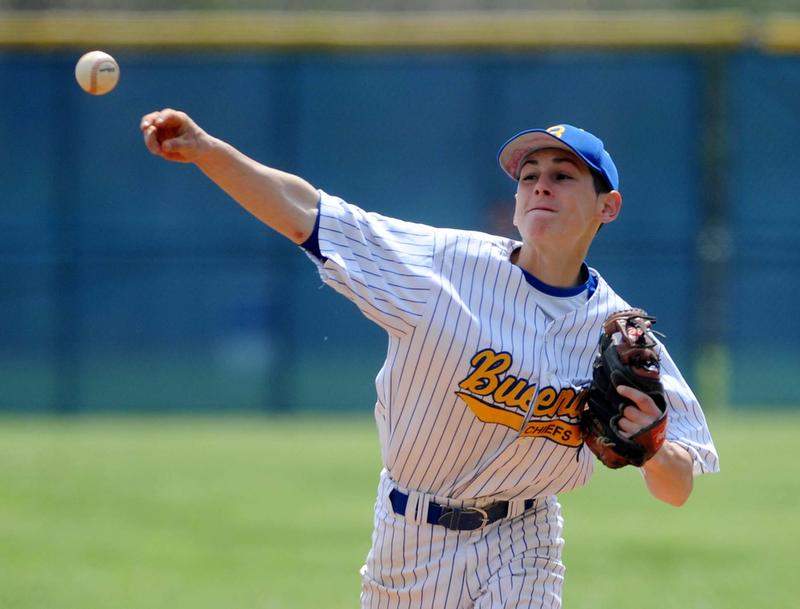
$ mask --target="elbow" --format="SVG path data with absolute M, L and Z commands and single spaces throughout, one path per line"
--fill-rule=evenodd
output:
M 289 238 L 293 240 L 296 244 L 300 245 L 307 241 L 315 231 L 316 224 L 318 220 L 319 212 L 319 208 L 315 205 L 312 207 L 300 208 L 298 215 L 293 224 Z
M 288 229 L 286 236 L 294 243 L 297 245 L 301 245 L 307 241 L 311 233 L 307 231 L 303 227 L 299 228 L 292 228 Z
M 685 505 L 689 498 L 689 494 L 675 497 L 664 498 L 661 500 L 674 507 L 679 508 Z
M 307 241 L 314 232 L 318 213 L 317 208 L 311 209 L 297 209 L 292 217 L 286 219 L 283 225 L 275 228 L 297 245 L 301 245 Z
M 666 443 L 653 459 L 645 464 L 642 470 L 649 491 L 655 498 L 674 507 L 682 507 L 688 500 L 692 492 L 694 480 L 692 459 L 688 452 L 683 448 L 671 443 Z
M 654 495 L 657 499 L 674 507 L 679 508 L 685 505 L 691 495 L 693 487 L 693 481 L 690 480 L 680 488 L 670 488 L 667 492 L 661 491 L 663 492 Z

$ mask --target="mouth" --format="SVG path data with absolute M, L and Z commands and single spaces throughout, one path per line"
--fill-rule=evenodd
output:
M 554 213 L 557 211 L 555 209 L 545 206 L 537 206 L 527 211 L 532 212 L 540 211 Z

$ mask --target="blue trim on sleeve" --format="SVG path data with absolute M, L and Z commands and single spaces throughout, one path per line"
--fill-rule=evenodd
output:
M 308 239 L 301 244 L 301 247 L 321 261 L 324 262 L 328 259 L 322 255 L 319 242 L 319 232 L 321 213 L 321 192 L 317 204 L 317 214 L 314 227 L 312 232 Z
M 596 290 L 597 286 L 597 279 L 588 269 L 584 262 L 581 268 L 581 275 L 585 274 L 587 278 L 585 282 L 576 286 L 567 288 L 552 286 L 543 282 L 527 271 L 520 267 L 527 282 L 536 289 L 548 295 L 558 297 L 570 297 L 578 295 L 587 290 L 587 299 L 591 297 Z

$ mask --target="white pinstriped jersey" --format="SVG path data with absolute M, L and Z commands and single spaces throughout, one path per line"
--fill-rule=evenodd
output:
M 520 242 L 476 232 L 433 228 L 365 212 L 321 191 L 319 241 L 324 263 L 312 256 L 324 282 L 353 301 L 365 315 L 386 330 L 390 341 L 386 360 L 376 379 L 377 397 L 375 416 L 378 425 L 383 463 L 391 479 L 403 487 L 454 499 L 491 498 L 502 499 L 531 498 L 562 493 L 583 485 L 592 473 L 593 455 L 582 447 L 577 426 L 582 387 L 591 379 L 591 367 L 602 322 L 612 312 L 629 307 L 592 268 L 598 287 L 589 300 L 577 301 L 560 314 L 547 307 L 543 295 L 528 284 L 520 268 L 509 261 Z M 662 374 L 669 410 L 668 439 L 681 443 L 692 455 L 695 474 L 718 471 L 716 452 L 700 406 L 667 352 L 661 346 Z

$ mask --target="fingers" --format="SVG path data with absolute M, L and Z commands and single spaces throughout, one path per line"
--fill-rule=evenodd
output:
M 162 142 L 161 147 L 165 153 L 178 154 L 188 152 L 195 144 L 194 138 L 188 135 L 183 135 L 183 136 L 171 138 Z
M 641 428 L 641 426 L 636 424 L 625 418 L 618 419 L 617 425 L 622 434 L 623 437 L 628 438 Z
M 140 120 L 140 130 L 144 131 L 152 125 L 159 127 L 168 127 L 173 128 L 182 126 L 190 120 L 185 113 L 168 108 L 147 114 Z
M 627 438 L 641 429 L 648 426 L 657 420 L 660 416 L 661 412 L 650 397 L 646 394 L 631 387 L 621 385 L 616 388 L 619 394 L 631 400 L 636 405 L 630 405 L 625 407 L 622 412 L 623 416 L 619 419 L 618 424 L 619 428 Z
M 161 152 L 161 148 L 157 138 L 157 130 L 154 125 L 150 125 L 143 129 L 144 141 L 148 151 L 155 155 L 159 155 Z
M 628 398 L 632 402 L 643 412 L 649 415 L 657 417 L 662 413 L 651 397 L 641 391 L 629 386 L 619 385 L 617 388 L 617 392 L 624 397 Z
M 172 128 L 184 126 L 189 121 L 188 117 L 185 113 L 168 108 L 161 111 L 155 121 L 155 125 Z
M 618 420 L 617 425 L 627 438 L 641 429 L 647 427 L 658 418 L 651 415 L 647 415 L 634 406 L 626 406 L 623 411 L 623 416 Z
M 155 119 L 158 117 L 159 113 L 157 112 L 153 112 L 143 116 L 140 122 L 140 130 L 144 132 L 145 130 L 153 124 Z
M 161 112 L 152 112 L 143 116 L 140 122 L 140 129 L 143 135 L 145 146 L 151 154 L 157 155 L 161 155 L 162 151 L 158 138 L 158 130 L 157 121 L 160 125 Z
M 185 113 L 168 108 L 144 115 L 140 122 L 140 129 L 143 135 L 145 146 L 151 154 L 173 161 L 187 161 L 187 156 L 181 152 L 187 152 L 196 139 L 192 134 L 192 121 Z
M 623 418 L 639 426 L 644 426 L 654 421 L 657 418 L 643 412 L 634 406 L 628 406 L 623 409 Z

